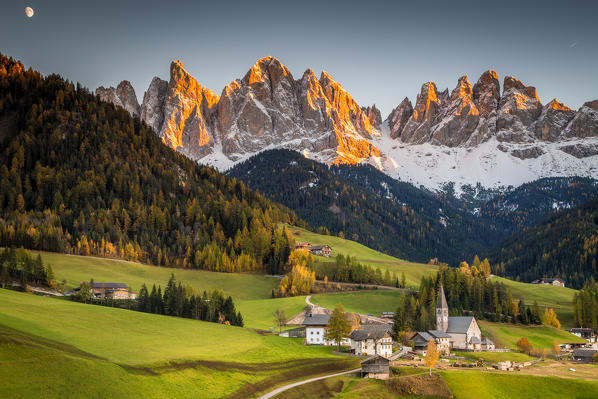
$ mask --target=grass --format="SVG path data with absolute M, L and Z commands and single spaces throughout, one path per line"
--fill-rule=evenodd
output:
M 462 352 L 454 351 L 450 353 L 456 356 L 462 356 L 469 359 L 474 360 L 482 360 L 488 363 L 494 363 L 506 361 L 521 362 L 525 362 L 530 361 L 535 359 L 523 353 L 515 352 Z
M 124 282 L 137 292 L 143 283 L 148 284 L 151 290 L 151 284 L 162 285 L 163 289 L 173 272 L 178 281 L 192 286 L 201 291 L 206 290 L 221 289 L 236 300 L 261 299 L 269 298 L 272 290 L 279 284 L 277 279 L 261 275 L 247 274 L 221 273 L 188 269 L 177 269 L 147 265 L 133 262 L 101 258 L 76 256 L 47 252 L 40 252 L 44 263 L 51 264 L 57 281 L 66 280 L 69 287 L 76 287 L 83 281 L 88 281 L 92 278 L 96 281 Z M 34 251 L 30 253 L 39 253 Z
M 311 302 L 330 309 L 334 309 L 337 304 L 341 304 L 346 311 L 364 314 L 372 314 L 379 317 L 382 311 L 394 312 L 399 304 L 400 296 L 400 292 L 387 290 L 375 290 L 373 291 L 361 291 L 337 293 L 321 295 L 322 294 L 312 295 Z
M 527 305 L 532 305 L 536 300 L 541 308 L 549 307 L 554 309 L 557 314 L 559 320 L 564 327 L 574 327 L 573 310 L 573 295 L 578 291 L 570 288 L 546 285 L 524 283 L 515 281 L 500 277 L 491 277 L 511 288 L 514 297 L 519 299 L 523 298 Z
M 598 383 L 593 381 L 587 381 L 579 379 L 570 379 L 550 377 L 543 377 L 520 374 L 470 371 L 442 371 L 440 374 L 455 397 L 461 399 L 480 399 L 489 398 L 493 399 L 530 398 L 541 398 L 545 399 L 558 398 L 584 399 L 598 397 Z
M 276 330 L 273 314 L 276 309 L 280 309 L 284 311 L 287 318 L 289 319 L 302 311 L 306 305 L 305 296 L 269 299 L 253 300 L 239 301 L 236 306 L 243 316 L 245 327 L 266 330 L 273 326 Z
M 369 398 L 394 398 L 398 397 L 390 392 L 383 381 L 345 376 L 341 376 L 318 381 L 293 388 L 276 396 L 277 399 L 290 399 L 311 398 L 315 399 L 334 398 L 354 399 Z
M 245 392 L 257 392 L 288 379 L 354 367 L 357 359 L 332 355 L 330 347 L 305 347 L 300 339 L 287 339 L 269 335 L 263 336 L 246 329 L 204 322 L 83 304 L 0 289 L 0 363 L 3 371 L 0 375 L 0 397 L 60 397 L 112 397 L 121 392 L 131 397 L 219 397 L 241 390 Z
M 552 327 L 544 326 L 528 326 L 508 324 L 495 323 L 484 321 L 479 321 L 480 327 L 484 336 L 489 336 L 494 342 L 499 344 L 506 348 L 517 350 L 516 342 L 522 337 L 526 337 L 535 348 L 541 348 L 552 349 L 554 341 L 559 343 L 574 342 L 585 342 L 584 340 L 569 333 L 563 330 Z
M 379 267 L 383 272 L 388 269 L 391 273 L 395 272 L 399 278 L 404 271 L 408 287 L 416 288 L 420 285 L 421 277 L 426 276 L 435 275 L 438 269 L 437 266 L 411 262 L 393 257 L 367 247 L 354 241 L 334 236 L 329 236 L 317 234 L 301 228 L 292 226 L 286 226 L 294 237 L 296 242 L 309 242 L 313 245 L 322 245 L 326 244 L 332 247 L 332 254 L 330 258 L 317 256 L 316 259 L 321 262 L 333 262 L 336 254 L 340 254 L 355 256 L 360 263 L 371 265 L 373 268 Z

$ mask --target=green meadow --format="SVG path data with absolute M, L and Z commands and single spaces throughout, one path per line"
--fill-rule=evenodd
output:
M 551 349 L 555 341 L 559 343 L 576 342 L 585 342 L 584 340 L 569 333 L 569 332 L 549 326 L 517 325 L 479 321 L 480 327 L 484 336 L 489 336 L 494 342 L 499 344 L 506 348 L 517 350 L 516 342 L 523 337 L 526 337 L 535 348 L 540 348 Z
M 3 371 L 0 375 L 0 397 L 113 397 L 117 392 L 133 397 L 219 397 L 238 392 L 258 392 L 286 381 L 304 376 L 352 368 L 357 363 L 356 359 L 332 355 L 330 347 L 306 347 L 298 339 L 287 339 L 269 335 L 264 336 L 243 328 L 78 303 L 0 289 L 0 361 Z
M 385 311 L 394 312 L 399 305 L 400 297 L 400 292 L 388 290 L 374 290 L 372 291 L 362 291 L 334 293 L 324 295 L 320 294 L 312 295 L 311 302 L 330 309 L 334 309 L 337 304 L 341 304 L 346 311 L 364 314 L 372 314 L 375 316 L 380 316 L 380 313 Z
M 382 253 L 367 247 L 354 241 L 334 236 L 321 235 L 298 227 L 290 226 L 286 226 L 293 235 L 296 242 L 308 242 L 314 245 L 321 245 L 328 244 L 332 249 L 332 254 L 330 258 L 317 256 L 316 259 L 321 262 L 333 262 L 336 254 L 350 255 L 355 257 L 360 263 L 370 265 L 375 268 L 380 268 L 383 272 L 388 269 L 391 273 L 395 272 L 399 278 L 403 272 L 405 273 L 407 286 L 413 288 L 419 287 L 421 277 L 435 275 L 438 268 L 437 266 L 411 262 L 399 259 Z

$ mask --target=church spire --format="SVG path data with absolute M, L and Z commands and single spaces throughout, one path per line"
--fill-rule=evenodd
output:
M 442 284 L 439 290 L 436 309 L 436 329 L 446 332 L 448 329 L 449 320 L 448 313 L 448 306 L 445 295 L 444 290 Z

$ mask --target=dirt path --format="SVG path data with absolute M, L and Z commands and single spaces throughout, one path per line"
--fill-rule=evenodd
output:
M 259 399 L 268 399 L 273 397 L 287 390 L 298 386 L 316 381 L 338 376 L 355 373 L 361 370 L 361 368 L 356 369 L 334 374 L 317 377 L 297 382 L 283 386 L 272 391 L 266 394 L 259 397 Z M 307 297 L 306 300 L 307 303 Z

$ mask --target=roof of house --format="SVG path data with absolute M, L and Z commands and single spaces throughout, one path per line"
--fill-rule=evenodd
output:
M 325 248 L 330 248 L 330 246 L 326 245 L 314 245 L 310 247 L 312 248 L 310 249 L 315 250 L 321 250 Z
M 413 337 L 413 339 L 418 335 L 424 339 L 427 342 L 432 338 L 430 334 L 427 332 L 416 332 L 416 333 Z
M 438 309 L 443 308 L 441 309 L 448 308 L 447 302 L 445 296 L 444 290 L 442 285 L 441 284 L 438 296 L 437 304 L 436 308 Z
M 379 324 L 375 325 L 362 325 L 361 328 L 352 332 L 349 337 L 355 341 L 361 341 L 369 339 L 377 340 L 382 338 L 388 333 L 390 333 L 390 326 L 387 324 Z
M 485 338 L 484 338 L 481 343 L 484 345 L 494 345 L 493 341 L 489 340 L 491 339 Z
M 574 349 L 572 353 L 573 356 L 576 357 L 593 357 L 596 352 L 598 352 L 597 350 L 589 349 Z
M 581 327 L 583 328 L 572 328 L 569 330 L 567 330 L 571 332 L 572 333 L 576 332 L 583 333 L 591 333 L 594 331 L 590 328 L 585 328 Z
M 555 281 L 560 281 L 558 282 L 564 283 L 564 280 L 563 280 L 559 278 L 543 278 L 536 280 L 532 281 L 532 283 L 536 283 L 544 282 L 551 283 Z
M 447 333 L 466 333 L 470 326 L 474 320 L 474 316 L 454 316 L 449 318 L 448 322 L 448 326 Z
M 428 333 L 432 336 L 436 338 L 450 338 L 450 335 L 449 335 L 445 332 L 441 330 L 429 330 Z
M 470 340 L 470 343 L 473 344 L 481 344 L 481 342 L 479 338 L 475 336 L 472 336 Z
M 296 247 L 303 246 L 311 246 L 311 244 L 307 242 L 300 242 L 295 244 Z
M 91 283 L 91 288 L 100 288 L 111 289 L 122 288 L 127 289 L 128 287 L 126 284 L 122 283 L 112 283 L 98 282 L 95 282 Z
M 327 326 L 330 318 L 330 315 L 326 314 L 308 314 L 304 319 L 302 324 L 308 326 Z
M 366 364 L 379 362 L 390 363 L 390 359 L 388 359 L 380 355 L 375 355 L 371 356 L 362 361 L 361 364 Z

